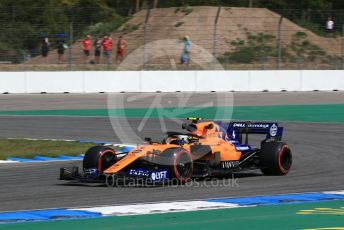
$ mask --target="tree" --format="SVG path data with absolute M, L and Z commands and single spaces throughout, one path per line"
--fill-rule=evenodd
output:
M 135 12 L 138 12 L 140 8 L 140 0 L 136 0 Z
M 157 8 L 158 4 L 158 0 L 154 0 L 153 5 L 152 9 L 153 8 Z

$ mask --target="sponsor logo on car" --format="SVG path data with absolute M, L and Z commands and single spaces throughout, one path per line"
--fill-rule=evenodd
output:
M 133 176 L 148 177 L 150 172 L 149 170 L 141 169 L 130 169 L 129 171 L 129 175 Z
M 132 176 L 141 177 L 145 177 L 150 179 L 153 181 L 163 181 L 168 179 L 168 171 L 166 170 L 150 170 L 138 168 L 134 169 L 130 169 L 128 172 L 129 175 Z
M 92 168 L 88 169 L 84 169 L 84 174 L 87 175 L 97 175 L 98 173 L 98 172 L 97 168 Z
M 248 146 L 240 146 L 236 147 L 237 152 L 238 151 L 241 151 L 250 150 L 250 147 Z
M 233 126 L 235 128 L 256 128 L 265 129 L 269 128 L 269 124 L 257 123 L 252 124 L 240 123 L 234 123 Z
M 168 179 L 168 174 L 166 170 L 162 171 L 156 171 L 151 173 L 151 177 L 150 178 L 154 181 L 162 181 Z
M 273 138 L 274 137 L 277 135 L 278 131 L 278 126 L 275 124 L 273 124 L 270 128 L 270 134 Z

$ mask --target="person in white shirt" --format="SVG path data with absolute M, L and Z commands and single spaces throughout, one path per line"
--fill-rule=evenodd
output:
M 326 24 L 326 30 L 327 36 L 330 36 L 328 37 L 332 36 L 334 29 L 334 22 L 331 17 L 328 17 Z

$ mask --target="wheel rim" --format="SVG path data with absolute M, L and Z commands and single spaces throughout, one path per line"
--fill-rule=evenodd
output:
M 183 151 L 179 153 L 178 153 L 175 159 L 174 166 L 175 174 L 178 180 L 184 181 L 192 177 L 193 165 L 192 160 L 190 156 L 187 152 Z
M 114 152 L 112 150 L 108 150 L 103 152 L 101 157 L 100 160 L 100 168 L 99 170 L 100 172 L 105 170 L 111 166 L 115 161 L 116 160 L 116 156 Z
M 289 146 L 283 146 L 280 152 L 279 157 L 279 165 L 280 169 L 283 173 L 287 173 L 289 170 L 291 166 L 292 162 L 292 158 L 291 151 L 288 147 Z

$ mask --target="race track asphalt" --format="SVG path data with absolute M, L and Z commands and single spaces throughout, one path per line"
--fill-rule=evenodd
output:
M 344 153 L 343 149 L 344 131 L 344 124 L 290 123 L 284 123 L 285 131 L 284 140 L 289 143 L 294 154 L 292 171 L 286 176 L 282 177 L 263 176 L 259 171 L 249 174 L 237 174 L 237 186 L 228 186 L 228 179 L 220 179 L 218 185 L 207 182 L 188 187 L 184 186 L 156 187 L 152 188 L 134 187 L 125 187 L 111 188 L 99 186 L 93 186 L 71 185 L 58 179 L 59 168 L 65 166 L 80 165 L 80 162 L 31 163 L 20 164 L 0 164 L 0 211 L 8 211 L 49 208 L 112 205 L 130 203 L 167 201 L 255 195 L 263 195 L 300 192 L 310 192 L 334 190 L 343 190 L 344 176 Z M 0 138 L 18 137 L 96 140 L 116 142 L 121 142 L 118 135 L 118 127 L 112 128 L 111 123 L 107 117 L 70 117 L 0 116 Z M 0 111 L 21 110 L 78 109 L 88 109 L 107 108 L 108 94 L 73 94 L 9 95 L 0 95 Z M 206 100 L 233 98 L 234 105 L 261 105 L 304 104 L 344 104 L 344 92 L 329 92 L 285 93 L 226 93 L 212 94 L 206 93 L 192 94 L 188 104 L 198 104 Z M 149 119 L 139 134 L 140 137 L 151 137 L 155 140 L 161 140 L 162 131 L 157 119 Z M 127 94 L 132 97 L 140 97 L 136 101 L 125 106 L 132 107 L 146 107 L 151 104 L 155 94 Z M 124 128 L 137 128 L 141 121 L 137 119 L 128 119 L 129 126 L 125 123 Z M 167 101 L 175 101 L 181 94 L 162 94 Z M 173 122 L 166 122 L 167 130 L 180 130 L 180 126 Z M 217 106 L 225 105 L 226 100 L 218 100 Z M 117 124 L 124 124 L 124 120 L 119 119 Z M 115 97 L 122 95 L 111 94 Z
M 151 104 L 152 101 L 157 95 L 163 97 L 167 101 L 176 101 L 181 98 L 188 98 L 187 105 L 190 106 L 198 105 L 202 103 L 216 100 L 217 106 L 231 106 L 227 103 L 232 101 L 235 106 L 256 105 L 282 105 L 305 104 L 344 104 L 344 91 L 332 92 L 318 92 L 266 92 L 262 93 L 248 92 L 233 92 L 193 93 L 189 92 L 171 93 L 134 93 L 86 94 L 0 94 L 0 111 L 25 110 L 48 110 L 71 109 L 96 109 L 107 108 L 109 100 L 111 100 L 111 106 L 120 107 L 123 105 L 119 101 L 110 99 L 118 98 L 124 96 L 133 100 L 129 103 L 124 104 L 127 107 L 144 107 Z M 164 107 L 169 107 L 165 103 Z
M 235 175 L 238 179 L 235 187 L 228 186 L 228 179 L 221 179 L 218 185 L 207 182 L 188 187 L 182 186 L 160 187 L 125 187 L 111 188 L 99 186 L 93 186 L 71 185 L 58 179 L 59 168 L 63 166 L 79 165 L 79 162 L 32 163 L 18 164 L 0 164 L 0 211 L 6 211 L 49 208 L 109 205 L 144 202 L 168 201 L 194 199 L 202 199 L 218 197 L 227 197 L 305 192 L 337 190 L 343 190 L 344 176 L 343 170 L 344 166 L 343 142 L 344 138 L 344 125 L 336 124 L 320 124 L 284 123 L 285 133 L 284 140 L 289 143 L 294 153 L 293 166 L 290 173 L 285 177 L 262 176 L 260 172 L 256 171 L 252 174 L 243 174 Z M 49 138 L 84 139 L 101 140 L 117 142 L 119 137 L 114 133 L 108 118 L 76 117 L 10 117 L 2 116 L 0 120 L 0 137 L 26 137 Z M 152 119 L 147 122 L 146 127 L 140 136 L 150 136 L 157 140 L 161 138 L 161 129 L 157 125 L 157 120 Z M 167 123 L 167 130 L 180 130 L 176 123 Z M 138 125 L 140 121 L 136 119 L 129 119 L 129 123 L 134 127 Z M 221 186 L 224 181 L 226 186 Z

